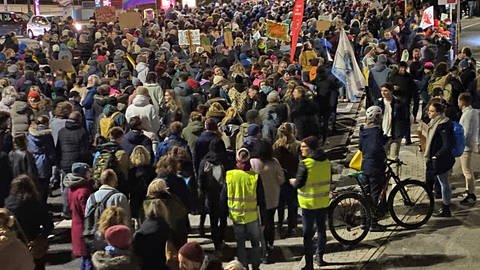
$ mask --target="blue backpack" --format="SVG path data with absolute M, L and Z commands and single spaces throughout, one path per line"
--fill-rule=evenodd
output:
M 459 122 L 453 121 L 452 124 L 453 127 L 454 141 L 452 152 L 453 157 L 459 157 L 463 154 L 465 146 L 465 141 L 464 130 L 462 126 Z

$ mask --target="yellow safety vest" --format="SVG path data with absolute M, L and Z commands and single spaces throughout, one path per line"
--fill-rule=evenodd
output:
M 257 220 L 257 198 L 256 194 L 258 174 L 241 170 L 230 170 L 226 172 L 227 196 L 227 200 L 230 218 L 236 223 L 241 224 L 246 224 Z
M 303 160 L 303 161 L 307 169 L 308 174 L 307 178 L 306 183 L 303 187 L 298 189 L 297 194 L 299 205 L 302 209 L 319 209 L 328 207 L 330 201 L 329 194 L 330 189 L 331 169 L 330 160 L 321 161 L 317 161 L 311 158 L 307 158 Z

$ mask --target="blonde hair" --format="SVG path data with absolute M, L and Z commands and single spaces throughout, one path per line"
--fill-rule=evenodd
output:
M 222 119 L 221 124 L 222 126 L 226 125 L 229 121 L 237 117 L 239 117 L 237 111 L 235 107 L 231 106 L 226 110 L 225 115 L 226 116 Z
M 12 86 L 7 86 L 3 89 L 2 94 L 2 98 L 11 97 L 15 97 L 15 98 L 17 97 L 17 93 L 16 89 Z
M 149 199 L 144 202 L 144 208 L 145 216 L 152 219 L 161 217 L 165 219 L 166 220 L 168 220 L 168 209 L 164 203 L 161 199 Z
M 103 211 L 99 219 L 98 224 L 98 231 L 103 235 L 106 229 L 107 229 L 112 226 L 117 225 L 124 225 L 129 226 L 129 222 L 125 211 L 123 208 L 116 206 L 110 206 Z
M 147 189 L 147 197 L 155 197 L 155 194 L 164 193 L 168 192 L 168 187 L 165 180 L 161 178 L 157 178 L 150 183 Z
M 150 153 L 145 146 L 141 145 L 137 145 L 133 150 L 130 156 L 130 160 L 132 167 L 136 167 L 144 165 L 149 165 L 151 162 L 151 155 Z
M 285 148 L 289 152 L 293 154 L 297 154 L 299 150 L 300 144 L 300 143 L 296 138 L 296 130 L 295 126 L 291 123 L 284 123 L 278 128 L 277 133 L 277 139 L 273 145 L 273 149 Z

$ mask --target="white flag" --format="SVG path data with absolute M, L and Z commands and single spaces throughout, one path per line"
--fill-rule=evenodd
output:
M 424 30 L 424 29 L 428 29 L 427 28 L 434 25 L 434 10 L 433 6 L 431 6 L 426 9 L 425 9 L 423 13 L 421 22 L 419 27 Z
M 353 49 L 343 28 L 340 33 L 339 41 L 333 64 L 332 70 L 332 74 L 340 80 L 345 86 L 347 94 L 347 98 L 352 102 L 356 102 L 361 94 L 359 91 L 365 88 L 366 83 L 365 78 L 362 72 L 357 63 Z

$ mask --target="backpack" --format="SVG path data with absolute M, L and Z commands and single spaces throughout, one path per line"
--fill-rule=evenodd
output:
M 464 130 L 462 126 L 459 122 L 453 121 L 452 122 L 453 128 L 454 140 L 452 152 L 453 157 L 459 157 L 463 154 L 465 147 L 465 141 Z
M 266 113 L 266 117 L 263 121 L 262 134 L 262 138 L 267 140 L 271 143 L 273 143 L 276 137 L 276 132 L 281 123 L 280 124 L 279 118 L 276 112 L 272 110 L 270 110 Z
M 115 190 L 113 190 L 106 194 L 106 196 L 99 202 L 97 202 L 95 198 L 95 193 L 91 194 L 89 199 L 93 204 L 93 205 L 86 214 L 84 218 L 84 227 L 83 236 L 86 237 L 90 237 L 90 238 L 94 235 L 97 230 L 97 222 L 99 219 L 102 213 L 105 209 L 106 207 L 106 203 L 110 197 L 119 192 Z
M 113 149 L 110 148 L 106 149 L 102 149 L 99 154 L 95 160 L 93 168 L 93 175 L 92 177 L 95 182 L 95 187 L 99 188 L 100 184 L 100 176 L 103 171 L 107 169 L 114 169 L 115 172 L 117 172 L 116 168 L 118 167 L 118 163 L 117 159 L 116 154 L 117 149 Z
M 101 119 L 100 119 L 99 123 L 100 131 L 100 135 L 104 137 L 104 138 L 108 138 L 110 131 L 110 129 L 116 126 L 118 126 L 117 125 L 114 120 L 114 119 L 120 112 L 119 113 L 118 111 L 111 114 L 110 117 L 106 117 L 106 116 Z

